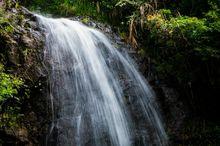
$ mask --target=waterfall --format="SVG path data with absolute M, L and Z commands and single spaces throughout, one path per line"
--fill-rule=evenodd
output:
M 53 113 L 51 127 L 48 133 L 46 145 L 71 146 L 134 146 L 163 146 L 167 144 L 167 137 L 163 126 L 155 99 L 154 93 L 148 83 L 137 70 L 135 65 L 127 53 L 116 48 L 112 44 L 104 34 L 97 30 L 88 27 L 79 22 L 62 18 L 58 19 L 47 18 L 37 14 L 40 28 L 44 31 L 46 39 L 45 42 L 45 62 L 49 63 L 48 69 L 50 90 L 51 108 Z

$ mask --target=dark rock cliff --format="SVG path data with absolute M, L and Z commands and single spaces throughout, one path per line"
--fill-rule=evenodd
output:
M 42 145 L 43 141 L 43 136 L 47 129 L 47 123 L 50 115 L 48 111 L 47 100 L 46 96 L 47 84 L 46 71 L 44 67 L 43 60 L 43 47 L 44 37 L 38 29 L 36 19 L 28 10 L 23 7 L 19 6 L 16 2 L 12 1 L 5 1 L 5 2 L 1 9 L 4 9 L 3 18 L 11 20 L 5 24 L 1 22 L 1 28 L 5 25 L 9 25 L 13 27 L 13 31 L 9 33 L 0 32 L 0 60 L 9 74 L 12 74 L 20 78 L 24 81 L 24 85 L 19 91 L 20 102 L 19 107 L 21 109 L 19 114 L 22 115 L 17 121 L 17 126 L 5 127 L 0 126 L 0 145 L 21 145 Z M 0 118 L 0 122 L 3 122 L 2 118 Z

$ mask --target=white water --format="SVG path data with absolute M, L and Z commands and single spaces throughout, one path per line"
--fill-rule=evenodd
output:
M 38 18 L 40 27 L 44 30 L 46 35 L 45 58 L 45 62 L 49 63 L 49 67 L 50 78 L 49 82 L 50 86 L 50 94 L 53 117 L 50 130 L 48 134 L 47 145 L 70 146 L 82 146 L 86 145 L 97 146 L 128 146 L 135 145 L 146 146 L 150 145 L 161 146 L 166 145 L 167 141 L 167 137 L 162 124 L 160 118 L 155 101 L 155 96 L 147 82 L 137 70 L 129 56 L 124 53 L 119 52 L 111 43 L 104 34 L 96 30 L 87 27 L 79 22 L 66 19 L 58 19 L 46 18 L 42 16 L 37 16 Z

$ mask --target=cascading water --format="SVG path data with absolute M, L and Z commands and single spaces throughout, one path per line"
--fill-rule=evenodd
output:
M 47 145 L 78 146 L 82 146 L 86 145 L 93 146 L 130 146 L 134 145 L 147 146 L 149 145 L 162 146 L 167 144 L 167 137 L 160 119 L 158 112 L 154 94 L 147 82 L 135 68 L 134 64 L 127 54 L 119 51 L 114 47 L 104 34 L 94 29 L 87 27 L 79 22 L 66 19 L 57 19 L 47 18 L 37 15 L 40 27 L 45 31 L 46 38 L 45 55 L 46 62 L 50 63 L 49 72 L 50 95 L 53 117 L 50 131 L 47 138 Z

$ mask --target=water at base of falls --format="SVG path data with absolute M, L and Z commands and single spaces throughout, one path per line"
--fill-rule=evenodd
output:
M 105 35 L 98 31 L 87 27 L 79 22 L 66 19 L 53 19 L 37 15 L 39 25 L 45 33 L 46 38 L 45 47 L 45 59 L 49 64 L 48 69 L 49 73 L 50 95 L 53 117 L 50 130 L 47 137 L 47 145 L 70 146 L 130 146 L 134 145 L 141 146 L 163 146 L 167 144 L 167 137 L 158 112 L 154 94 L 147 82 L 136 69 L 132 61 L 126 53 L 122 53 L 112 45 Z

